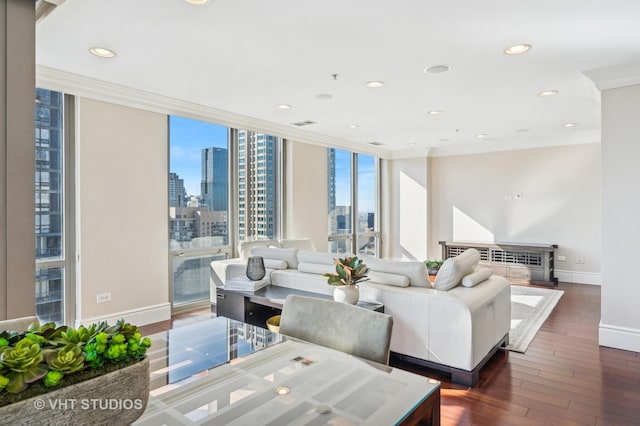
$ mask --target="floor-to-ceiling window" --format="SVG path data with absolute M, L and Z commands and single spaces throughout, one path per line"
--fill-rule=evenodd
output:
M 333 253 L 350 253 L 374 255 L 379 255 L 379 240 L 377 196 L 379 187 L 378 178 L 378 160 L 374 157 L 333 148 L 329 148 L 327 152 L 328 158 L 328 200 L 329 210 L 328 215 L 329 251 Z
M 170 261 L 174 310 L 191 308 L 195 304 L 202 304 L 210 299 L 209 265 L 211 261 L 235 256 L 237 243 L 253 239 L 277 238 L 279 232 L 280 206 L 280 185 L 281 139 L 261 132 L 239 130 L 216 124 L 170 115 L 169 120 L 170 158 L 169 163 L 169 219 Z
M 230 220 L 229 198 L 230 178 L 230 156 L 229 130 L 226 126 L 175 116 L 169 116 L 169 139 L 170 147 L 169 170 L 169 223 L 170 263 L 172 283 L 172 298 L 174 309 L 189 308 L 194 304 L 206 303 L 210 300 L 209 265 L 211 261 L 231 257 L 230 237 Z
M 58 92 L 37 88 L 35 96 L 35 231 L 36 270 L 35 286 L 36 314 L 41 322 L 54 322 L 61 324 L 73 319 L 73 300 L 71 286 L 73 282 L 72 225 L 71 219 L 73 215 L 71 207 L 72 200 L 71 171 L 71 130 L 64 132 L 73 115 L 71 99 Z

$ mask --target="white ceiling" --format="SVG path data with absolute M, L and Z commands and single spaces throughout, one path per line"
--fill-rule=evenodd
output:
M 297 139 L 309 132 L 310 139 L 344 141 L 346 146 L 373 149 L 369 142 L 377 141 L 388 155 L 407 155 L 432 148 L 432 154 L 595 142 L 600 141 L 600 107 L 598 94 L 583 71 L 640 63 L 640 0 L 395 0 L 211 0 L 203 6 L 190 5 L 181 0 L 68 0 L 37 24 L 37 65 L 42 68 L 71 73 L 223 111 L 255 123 L 270 123 L 269 130 Z M 508 56 L 503 53 L 504 47 L 527 42 L 534 47 L 524 55 Z M 88 53 L 91 46 L 107 47 L 117 52 L 115 59 L 100 59 Z M 426 74 L 424 68 L 440 64 L 452 65 L 451 71 L 441 74 Z M 384 80 L 385 86 L 375 90 L 364 86 L 368 80 Z M 537 97 L 542 90 L 559 90 L 558 96 Z M 307 120 L 317 123 L 300 129 L 290 123 Z M 290 104 L 293 108 L 285 112 L 274 107 L 278 104 Z M 317 94 L 332 94 L 331 100 L 316 99 Z M 442 110 L 439 116 L 428 115 L 430 110 Z M 569 129 L 561 125 L 570 122 L 578 125 Z M 486 140 L 475 137 L 486 133 Z

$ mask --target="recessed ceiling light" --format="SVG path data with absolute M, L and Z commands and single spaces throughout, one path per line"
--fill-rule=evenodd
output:
M 425 68 L 423 72 L 433 74 L 443 73 L 448 71 L 452 68 L 451 67 L 450 65 L 442 64 L 440 65 L 436 65 Z
M 112 50 L 106 48 L 100 47 L 91 47 L 89 50 L 92 54 L 101 58 L 112 58 L 116 56 L 116 53 Z
M 373 88 L 380 88 L 384 86 L 384 82 L 380 81 L 370 81 L 366 83 L 365 82 L 366 87 Z
M 291 105 L 285 104 L 280 104 L 275 106 L 277 107 L 275 108 L 282 110 L 289 110 L 293 107 Z
M 359 125 L 357 124 L 351 124 L 348 126 L 350 129 L 354 129 L 359 128 Z
M 539 93 L 538 94 L 539 97 L 545 97 L 557 95 L 559 92 L 556 90 L 547 90 Z
M 442 138 L 437 140 L 440 142 L 448 142 L 451 140 L 447 138 Z
M 275 389 L 275 393 L 278 395 L 285 395 L 291 392 L 291 389 L 288 387 L 284 386 L 280 386 Z
M 576 123 L 565 123 L 561 125 L 564 127 L 574 127 L 578 124 Z
M 429 115 L 438 115 L 442 113 L 442 111 L 438 110 L 433 110 L 428 112 Z
M 329 94 L 318 94 L 317 96 L 316 94 L 316 99 L 323 100 L 329 100 L 333 98 L 333 95 Z
M 531 129 L 523 128 L 522 129 L 518 129 L 517 132 L 529 132 L 530 130 Z
M 379 146 L 383 146 L 384 144 L 384 143 L 376 141 L 372 141 L 374 142 L 369 142 L 370 145 Z
M 508 47 L 504 49 L 504 53 L 508 55 L 516 55 L 524 53 L 531 49 L 533 47 L 529 44 L 516 44 L 518 45 L 513 45 Z
M 195 5 L 202 5 L 208 2 L 210 0 L 183 0 L 187 3 Z
M 485 138 L 489 135 L 485 134 L 477 134 L 476 137 L 479 138 Z
M 410 142 L 412 143 L 407 143 L 408 146 L 414 146 L 417 144 L 414 142 Z

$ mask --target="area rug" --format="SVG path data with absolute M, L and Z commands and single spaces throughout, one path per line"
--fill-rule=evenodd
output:
M 524 353 L 532 340 L 557 303 L 564 292 L 559 290 L 513 285 L 511 287 L 511 328 L 509 334 L 509 344 L 505 349 L 517 352 Z

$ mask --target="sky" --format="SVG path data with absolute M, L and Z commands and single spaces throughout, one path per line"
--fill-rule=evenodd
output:
M 227 127 L 219 125 L 171 115 L 169 120 L 170 146 L 170 171 L 177 174 L 183 180 L 187 195 L 200 195 L 201 169 L 201 152 L 203 148 L 218 147 L 227 149 Z M 374 158 L 367 155 L 360 155 L 358 167 L 359 207 L 359 212 L 374 212 Z M 350 152 L 336 149 L 336 205 L 350 205 Z
M 170 171 L 179 175 L 183 179 L 187 195 L 200 195 L 201 167 L 201 149 L 214 147 L 227 148 L 227 127 L 220 125 L 174 116 L 170 116 L 169 126 L 170 140 Z

